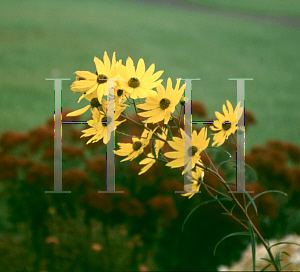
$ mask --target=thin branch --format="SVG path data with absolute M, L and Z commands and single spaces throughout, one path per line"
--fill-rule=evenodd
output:
M 136 114 L 139 120 L 143 125 L 145 128 L 145 125 L 141 120 L 138 114 L 135 101 L 133 99 L 133 103 L 135 110 Z
M 133 137 L 147 139 L 147 137 L 144 137 L 132 135 L 127 134 L 123 132 L 121 132 L 117 130 L 115 130 L 117 133 L 122 134 L 128 136 L 132 138 Z
M 231 215 L 234 220 L 235 220 L 244 227 L 248 230 L 248 228 L 245 224 L 244 225 L 241 221 L 228 211 L 228 209 L 221 203 L 222 202 L 218 200 L 218 202 L 223 209 L 229 214 Z M 207 185 L 203 183 L 202 183 L 207 191 L 212 197 L 216 199 L 216 197 L 207 189 Z M 230 197 L 226 196 L 227 198 L 231 199 Z
M 122 114 L 120 116 L 124 117 L 125 119 L 129 120 L 134 123 L 139 124 L 137 125 L 143 126 L 143 125 L 137 122 L 126 116 Z M 156 134 L 158 133 L 153 133 L 153 136 L 154 134 L 157 138 L 158 139 L 168 144 L 168 141 L 162 138 L 158 135 Z M 151 129 L 147 127 L 143 127 L 146 129 L 150 131 Z
M 178 131 L 180 127 L 181 118 L 182 112 L 182 108 L 183 110 L 184 106 L 181 106 L 179 120 L 179 126 Z
M 261 242 L 262 242 L 268 253 L 271 259 L 276 270 L 276 271 L 280 271 L 273 255 L 268 245 L 255 226 L 251 220 L 247 212 L 236 198 L 234 194 L 230 189 L 230 188 L 223 178 L 216 172 L 214 170 L 210 169 L 209 170 L 206 166 L 199 164 L 197 161 L 196 165 L 200 166 L 202 168 L 207 170 L 215 175 L 222 183 L 227 189 L 228 191 L 231 195 L 234 201 L 240 208 L 247 218 L 252 226 L 254 231 L 258 237 Z

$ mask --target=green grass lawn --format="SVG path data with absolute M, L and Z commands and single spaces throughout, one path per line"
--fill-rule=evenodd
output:
M 113 51 L 124 64 L 129 55 L 136 64 L 139 58 L 144 58 L 147 68 L 154 62 L 157 70 L 164 70 L 164 84 L 169 76 L 174 82 L 177 77 L 186 78 L 202 78 L 193 84 L 193 98 L 203 101 L 208 109 L 210 116 L 214 119 L 214 111 L 220 111 L 227 98 L 234 104 L 236 100 L 236 84 L 227 78 L 251 78 L 255 80 L 246 82 L 246 108 L 253 111 L 259 123 L 246 132 L 246 150 L 256 144 L 263 144 L 269 138 L 278 138 L 300 144 L 300 130 L 297 125 L 300 118 L 299 104 L 300 64 L 300 36 L 299 29 L 276 24 L 259 22 L 252 19 L 232 18 L 228 15 L 220 15 L 168 6 L 159 6 L 148 3 L 115 0 L 109 1 L 55 1 L 33 0 L 31 1 L 7 1 L 2 4 L 0 20 L 1 31 L 0 48 L 0 63 L 2 99 L 0 100 L 1 116 L 0 132 L 7 130 L 25 131 L 45 122 L 53 113 L 54 104 L 53 83 L 44 79 L 51 77 L 71 78 L 71 81 L 63 83 L 63 108 L 79 108 L 86 103 L 77 104 L 79 95 L 69 91 L 69 86 L 75 78 L 74 72 L 78 70 L 95 71 L 93 56 L 102 58 L 105 49 L 111 58 Z M 253 3 L 252 11 L 260 13 L 266 6 L 261 1 Z M 298 13 L 294 4 L 284 8 L 284 14 L 291 15 Z M 234 9 L 234 5 L 225 5 L 221 7 Z M 209 1 L 214 4 L 219 1 Z

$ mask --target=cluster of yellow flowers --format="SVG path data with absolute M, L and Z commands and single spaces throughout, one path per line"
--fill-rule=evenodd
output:
M 107 127 L 111 120 L 107 116 L 107 101 L 102 97 L 107 96 L 107 89 L 108 79 L 114 79 L 114 127 L 115 129 L 123 122 L 130 118 L 122 113 L 129 105 L 125 104 L 127 101 L 136 107 L 145 111 L 137 113 L 139 116 L 148 118 L 140 124 L 145 128 L 140 137 L 132 137 L 132 143 L 118 143 L 120 149 L 115 151 L 115 154 L 127 157 L 121 161 L 134 159 L 144 152 L 144 148 L 149 145 L 151 139 L 155 140 L 154 150 L 145 156 L 148 156 L 138 164 L 145 165 L 140 171 L 139 175 L 144 173 L 155 163 L 156 159 L 163 159 L 168 167 L 175 168 L 183 167 L 192 159 L 192 184 L 185 185 L 185 191 L 190 192 L 198 191 L 204 176 L 203 168 L 199 167 L 203 164 L 200 157 L 201 152 L 207 148 L 210 140 L 207 136 L 207 128 L 202 128 L 198 135 L 196 129 L 192 133 L 192 145 L 186 153 L 184 150 L 184 142 L 185 136 L 184 132 L 180 127 L 181 138 L 168 136 L 168 122 L 173 118 L 172 114 L 175 112 L 175 108 L 180 102 L 183 96 L 185 89 L 185 83 L 180 88 L 180 81 L 179 79 L 173 89 L 172 80 L 168 78 L 166 88 L 160 83 L 164 80 L 159 79 L 164 71 L 159 71 L 154 74 L 155 66 L 153 63 L 146 71 L 144 61 L 142 58 L 138 61 L 137 68 L 135 68 L 133 61 L 129 56 L 126 62 L 126 66 L 122 64 L 122 60 L 117 60 L 114 52 L 111 62 L 106 52 L 104 52 L 103 62 L 95 56 L 94 60 L 96 68 L 96 73 L 85 71 L 76 71 L 76 81 L 72 83 L 71 88 L 72 91 L 81 93 L 78 103 L 83 99 L 90 101 L 88 105 L 80 109 L 68 114 L 68 116 L 77 116 L 82 114 L 91 109 L 93 119 L 88 121 L 90 128 L 83 130 L 83 137 L 93 136 L 86 144 L 92 143 L 103 139 L 103 143 L 107 145 Z M 237 126 L 237 107 L 234 111 L 231 103 L 227 101 L 228 111 L 223 104 L 223 114 L 216 112 L 217 119 L 211 128 L 214 132 L 213 145 L 221 146 L 228 137 L 228 136 L 236 132 Z M 157 123 L 163 120 L 165 127 L 157 126 L 153 131 L 147 127 L 147 123 Z M 169 144 L 175 151 L 173 152 L 161 153 L 165 143 Z M 145 97 L 145 103 L 136 106 L 136 101 Z M 185 193 L 184 196 L 192 197 L 195 193 Z M 161 129 L 161 134 L 156 132 L 157 127 Z M 165 157 L 175 160 L 169 162 Z M 122 116 L 123 120 L 117 121 Z M 152 90 L 156 87 L 156 91 Z

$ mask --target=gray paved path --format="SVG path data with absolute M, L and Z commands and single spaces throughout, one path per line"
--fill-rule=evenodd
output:
M 204 13 L 209 13 L 217 15 L 232 17 L 248 19 L 249 20 L 254 20 L 258 22 L 260 21 L 267 24 L 277 24 L 291 27 L 296 28 L 300 28 L 300 19 L 291 18 L 287 17 L 275 16 L 269 15 L 251 14 L 243 12 L 235 11 L 224 10 L 220 8 L 214 7 L 209 7 L 204 5 L 186 2 L 175 0 L 127 0 L 133 2 L 143 2 L 155 5 L 173 6 L 174 7 L 192 10 L 197 11 Z

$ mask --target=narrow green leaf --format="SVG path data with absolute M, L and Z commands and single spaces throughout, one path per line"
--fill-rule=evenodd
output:
M 214 251 L 214 255 L 215 257 L 215 253 L 218 246 L 221 242 L 227 238 L 232 236 L 245 235 L 249 235 L 249 233 L 245 232 L 235 232 L 237 233 L 233 233 L 228 235 L 224 237 L 219 241 L 215 247 Z
M 247 165 L 253 173 L 256 180 L 258 179 L 256 174 L 253 168 L 247 164 L 245 162 L 246 167 Z
M 183 232 L 185 224 L 188 219 L 195 210 L 201 206 L 212 202 L 221 201 L 233 201 L 227 198 L 222 198 L 218 199 L 214 198 L 216 199 L 209 200 L 205 202 L 201 203 L 194 208 L 188 215 L 185 220 L 182 226 L 182 232 Z
M 261 270 L 259 271 L 264 271 L 272 265 L 273 264 L 269 264 L 266 266 Z
M 282 270 L 287 267 L 287 266 L 292 264 L 293 263 L 289 263 L 283 267 L 282 266 Z
M 272 264 L 273 262 L 274 261 L 264 258 L 259 258 L 266 261 Z
M 285 244 L 292 244 L 300 246 L 300 244 L 299 244 L 292 242 L 279 242 L 281 243 L 277 243 L 271 246 L 268 247 L 271 248 L 278 245 Z
M 257 208 L 254 202 L 252 197 L 251 197 L 247 191 L 244 191 L 246 190 L 237 184 L 231 183 L 229 182 L 225 184 L 227 184 L 237 186 L 243 190 L 243 191 L 248 197 L 254 208 L 256 212 L 256 214 L 258 213 Z
M 278 266 L 281 272 L 282 269 L 281 268 L 281 262 L 280 257 L 281 253 L 285 254 L 289 256 L 290 256 L 287 252 L 282 250 L 282 251 L 277 252 L 276 255 L 276 261 Z
M 278 193 L 280 193 L 286 196 L 287 196 L 287 194 L 283 192 L 275 190 L 267 190 L 269 191 L 265 191 L 253 197 L 253 200 L 260 196 L 264 194 L 273 192 Z M 246 211 L 247 209 L 251 203 L 250 201 L 249 201 L 246 206 Z
M 173 136 L 169 125 L 167 123 L 166 126 L 168 130 L 169 135 L 171 139 L 172 140 L 173 140 Z
M 247 164 L 245 162 L 246 167 L 247 165 L 253 173 L 256 180 L 257 180 L 257 176 L 253 168 Z M 217 170 L 218 170 L 221 165 L 227 162 L 232 162 L 230 161 L 235 162 L 237 161 L 235 160 L 227 160 L 223 162 L 218 165 Z M 233 157 L 230 155 L 229 153 L 230 157 Z M 224 149 L 223 151 L 225 151 Z
M 216 169 L 217 169 L 218 172 L 219 167 L 223 164 L 227 162 L 237 162 L 234 160 L 230 160 L 232 159 L 224 161 L 218 165 Z
M 227 151 L 219 147 L 207 147 L 207 150 L 209 148 L 222 150 L 223 151 L 227 153 L 230 158 L 232 157 L 230 153 Z
M 255 272 L 256 266 L 256 244 L 255 237 L 252 225 L 250 221 L 248 221 L 249 234 L 250 234 L 252 249 L 252 253 L 253 267 L 253 271 Z
M 234 204 L 230 212 L 232 215 L 233 212 L 234 207 L 235 209 L 236 204 Z
M 238 219 L 241 221 L 246 222 L 250 221 L 248 219 Z M 255 216 L 254 215 L 250 217 L 250 220 Z
M 224 215 L 232 216 L 232 214 L 228 213 L 220 213 Z
M 152 142 L 152 151 L 155 159 L 157 162 L 157 156 L 155 150 L 155 142 L 157 140 L 155 140 L 153 141 Z
M 254 202 L 252 197 L 250 196 L 248 192 L 244 191 L 246 195 L 247 195 L 255 210 L 257 216 L 258 211 L 256 206 Z M 236 186 L 241 187 L 239 185 Z

